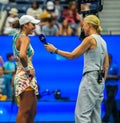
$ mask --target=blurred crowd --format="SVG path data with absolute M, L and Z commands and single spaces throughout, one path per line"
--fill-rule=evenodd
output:
M 78 13 L 78 6 L 76 0 L 69 0 L 67 5 L 61 5 L 60 0 L 53 0 L 55 1 L 50 0 L 48 1 L 46 0 L 46 3 L 44 7 L 41 7 L 39 2 L 37 1 L 35 1 L 31 2 L 31 6 L 29 6 L 26 10 L 26 14 L 30 15 L 40 20 L 41 21 L 39 25 L 36 25 L 36 29 L 34 31 L 32 35 L 39 35 L 40 33 L 44 33 L 45 35 L 60 36 L 67 36 L 80 35 L 83 15 Z M 19 16 L 19 11 L 18 9 L 14 7 L 9 10 L 5 21 L 4 23 L 4 27 L 2 33 L 4 35 L 13 35 L 17 32 L 19 32 L 19 27 L 16 23 L 17 20 L 18 22 L 20 15 Z M 86 4 L 85 6 L 81 5 L 81 9 L 83 10 L 84 9 L 88 11 L 89 11 L 90 7 L 90 4 Z M 8 0 L 4 0 L 3 2 L 8 2 Z
M 16 70 L 16 66 L 14 61 L 14 57 L 12 53 L 8 53 L 6 56 L 6 59 L 8 60 L 4 61 L 5 60 L 1 57 L 3 56 L 0 56 L 0 100 L 11 100 L 13 99 L 14 91 L 13 83 L 14 75 Z

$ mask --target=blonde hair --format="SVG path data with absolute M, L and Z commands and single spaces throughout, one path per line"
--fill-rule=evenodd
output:
M 92 24 L 93 28 L 95 28 L 98 33 L 102 32 L 102 30 L 99 18 L 97 16 L 93 15 L 89 15 L 85 17 L 84 20 L 87 24 L 88 23 Z

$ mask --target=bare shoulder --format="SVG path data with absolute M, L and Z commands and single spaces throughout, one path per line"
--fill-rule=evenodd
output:
M 89 44 L 89 48 L 92 49 L 94 49 L 96 47 L 97 43 L 94 37 L 90 36 L 89 36 L 85 38 L 84 41 L 85 42 L 87 43 L 85 44 Z
M 94 37 L 90 36 L 88 36 L 83 40 L 86 41 L 89 43 L 93 44 L 95 41 Z
M 27 36 L 20 36 L 19 39 L 21 42 L 29 42 L 30 40 L 31 39 Z
M 96 45 L 97 42 L 96 41 L 94 37 L 93 36 L 89 36 L 89 40 L 92 45 Z

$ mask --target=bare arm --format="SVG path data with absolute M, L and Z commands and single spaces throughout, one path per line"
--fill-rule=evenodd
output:
M 62 25 L 60 25 L 59 31 L 59 35 L 62 35 Z
M 116 80 L 120 79 L 120 76 L 118 75 L 107 75 L 107 78 L 105 79 L 112 79 Z
M 20 39 L 20 59 L 22 64 L 24 68 L 28 66 L 28 62 L 27 55 L 26 56 L 28 45 L 29 47 L 30 39 L 28 37 L 24 36 L 23 35 Z
M 92 44 L 92 38 L 90 37 L 88 37 L 84 39 L 82 43 L 71 52 L 69 52 L 61 50 L 57 50 L 57 53 L 62 56 L 69 59 L 73 59 L 77 58 L 90 48 L 91 48 Z M 49 45 L 45 45 L 46 50 L 50 52 L 55 52 L 55 51 L 57 48 L 51 44 L 47 44 Z
M 72 34 L 72 29 L 69 25 L 68 30 L 68 36 L 71 36 Z
M 109 65 L 109 61 L 108 54 L 106 53 L 103 66 L 104 70 L 104 78 L 106 81 L 108 71 Z
M 71 52 L 67 52 L 60 50 L 58 50 L 58 54 L 69 59 L 73 59 L 77 58 L 83 54 L 83 53 L 89 49 L 91 44 L 90 43 L 88 39 L 86 38 L 82 43 Z
M 0 55 L 0 61 L 3 67 L 4 64 L 4 61 Z
M 4 74 L 10 74 L 8 73 L 14 74 L 15 72 L 15 70 L 4 70 Z

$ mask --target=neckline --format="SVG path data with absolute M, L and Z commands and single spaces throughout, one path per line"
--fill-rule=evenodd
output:
M 20 32 L 19 34 L 21 34 L 25 36 L 28 36 L 24 33 Z

